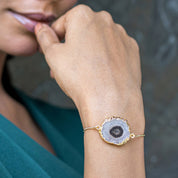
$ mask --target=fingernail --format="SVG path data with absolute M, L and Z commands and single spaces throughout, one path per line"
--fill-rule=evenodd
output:
M 42 28 L 43 24 L 42 23 L 38 23 L 35 27 L 35 31 L 37 32 Z

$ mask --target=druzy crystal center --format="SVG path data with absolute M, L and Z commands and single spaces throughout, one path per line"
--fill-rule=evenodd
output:
M 122 136 L 123 132 L 123 131 L 122 127 L 118 126 L 115 126 L 111 128 L 110 133 L 112 136 L 116 138 Z
M 128 125 L 126 120 L 119 118 L 109 118 L 111 119 L 106 119 L 103 123 L 100 132 L 101 137 L 107 142 L 113 144 L 121 145 L 127 142 L 130 138 L 130 132 L 129 125 Z

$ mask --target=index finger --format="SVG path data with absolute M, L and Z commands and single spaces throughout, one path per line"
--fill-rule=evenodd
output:
M 59 37 L 61 39 L 68 38 L 70 34 L 71 35 L 74 34 L 79 31 L 77 30 L 80 29 L 82 24 L 86 24 L 87 21 L 90 21 L 90 18 L 93 17 L 93 13 L 94 14 L 91 8 L 88 6 L 80 4 L 80 5 L 74 7 L 65 13 L 65 14 L 60 17 L 53 23 L 51 27 Z
M 47 51 L 52 45 L 60 42 L 57 36 L 53 30 L 47 25 L 46 24 L 38 23 L 35 27 L 35 34 L 37 38 L 37 40 L 44 54 L 46 54 Z

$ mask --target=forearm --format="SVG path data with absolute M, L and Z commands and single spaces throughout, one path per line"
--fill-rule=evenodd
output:
M 139 137 L 132 140 L 121 146 L 117 146 L 109 144 L 103 141 L 97 131 L 93 130 L 87 130 L 84 134 L 84 147 L 85 151 L 84 174 L 84 178 L 145 178 L 144 151 L 144 137 Z M 137 135 L 138 134 L 143 134 L 145 126 L 145 121 L 142 102 L 141 100 L 134 100 L 126 104 L 123 108 L 123 102 L 118 102 L 114 101 L 113 104 L 101 104 L 93 108 L 88 106 L 86 110 L 81 115 L 91 122 L 87 123 L 87 127 L 97 125 L 101 123 L 105 117 L 109 115 L 109 114 L 123 117 L 127 119 L 131 128 L 131 132 L 133 132 Z

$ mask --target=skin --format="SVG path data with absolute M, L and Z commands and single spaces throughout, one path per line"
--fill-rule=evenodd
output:
M 109 13 L 105 11 L 97 12 L 92 11 L 88 6 L 83 5 L 79 5 L 66 13 L 53 24 L 52 28 L 43 24 L 38 24 L 35 29 L 38 42 L 52 71 L 54 78 L 63 90 L 75 103 L 80 113 L 82 123 L 84 128 L 101 124 L 105 117 L 109 117 L 114 115 L 126 118 L 130 124 L 136 135 L 144 133 L 145 126 L 145 122 L 142 98 L 141 89 L 141 76 L 139 50 L 138 46 L 135 40 L 129 36 L 121 25 L 115 23 Z M 119 148 L 117 146 L 106 144 L 95 131 L 85 131 L 84 139 L 85 155 L 85 163 L 84 178 L 99 177 L 106 178 L 110 177 L 115 178 L 141 178 L 145 177 L 144 158 L 144 137 L 140 137 Z M 60 43 L 60 39 L 65 38 L 65 43 Z
M 33 121 L 33 120 L 25 108 L 19 103 L 8 95 L 4 89 L 2 85 L 2 73 L 5 61 L 6 55 L 10 54 L 14 56 L 28 56 L 36 53 L 39 47 L 38 43 L 34 34 L 26 30 L 22 24 L 21 24 L 15 19 L 10 15 L 8 9 L 12 9 L 12 10 L 24 13 L 28 13 L 39 12 L 47 14 L 52 14 L 59 17 L 63 14 L 74 5 L 78 1 L 74 0 L 66 0 L 68 1 L 60 0 L 45 0 L 41 1 L 33 0 L 0 0 L 0 23 L 1 21 L 0 30 L 0 99 L 1 97 L 0 104 L 0 113 L 6 117 L 9 120 L 37 142 L 46 149 L 53 154 L 55 153 L 49 142 L 44 134 Z
M 38 24 L 35 29 L 35 34 L 38 42 L 45 56 L 45 58 L 51 69 L 53 77 L 66 94 L 73 100 L 80 114 L 81 121 L 84 128 L 86 127 L 98 125 L 107 117 L 115 115 L 127 118 L 131 128 L 135 134 L 143 134 L 145 129 L 145 121 L 141 89 L 141 75 L 139 51 L 138 45 L 133 38 L 129 37 L 123 27 L 115 23 L 109 13 L 105 11 L 95 12 L 87 6 L 80 5 L 68 11 L 54 22 L 52 27 L 43 24 Z M 115 178 L 145 178 L 144 155 L 144 137 L 140 137 L 130 141 L 126 145 L 119 147 L 103 142 L 96 131 L 92 130 L 84 132 L 84 144 L 85 152 L 84 175 L 85 178 L 106 178 L 110 177 Z M 21 50 L 21 54 L 31 55 L 36 50 L 38 45 L 33 34 L 29 35 L 16 31 L 16 37 L 21 37 L 16 43 L 26 44 L 26 48 Z M 6 53 L 20 53 L 18 48 L 14 51 L 15 45 L 13 46 L 14 41 L 11 47 L 1 44 L 1 57 Z M 35 1 L 32 3 L 48 3 L 53 1 Z M 65 37 L 65 44 L 59 42 Z

